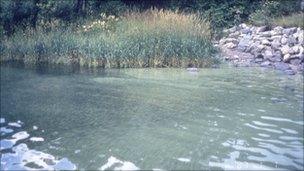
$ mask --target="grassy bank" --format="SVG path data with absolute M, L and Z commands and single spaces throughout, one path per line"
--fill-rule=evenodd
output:
M 78 64 L 82 66 L 110 68 L 141 67 L 182 67 L 193 66 L 202 67 L 209 66 L 219 61 L 214 56 L 216 51 L 211 42 L 210 27 L 209 23 L 197 15 L 181 13 L 173 11 L 155 10 L 148 10 L 144 12 L 127 12 L 120 17 L 101 15 L 100 19 L 88 22 L 85 24 L 74 27 L 60 28 L 53 25 L 47 28 L 43 27 L 39 27 L 35 30 L 26 30 L 17 32 L 13 36 L 5 38 L 1 41 L 1 61 L 14 60 L 21 60 L 28 64 L 36 64 L 41 62 L 45 62 L 55 64 Z
M 272 25 L 276 26 L 291 27 L 297 27 L 304 28 L 304 23 L 303 21 L 304 17 L 304 13 L 302 12 L 300 13 L 295 13 L 287 16 L 283 16 L 281 17 L 275 18 L 271 21 Z
M 273 17 L 265 15 L 264 15 L 261 13 L 255 13 L 255 15 L 252 15 L 251 20 L 250 18 L 250 23 L 254 25 L 260 26 L 264 26 L 265 25 L 271 27 L 279 26 L 286 27 L 297 27 L 304 28 L 303 17 L 304 19 L 304 13 L 302 12 L 298 12 L 300 13 L 294 13 L 289 15 L 283 16 Z

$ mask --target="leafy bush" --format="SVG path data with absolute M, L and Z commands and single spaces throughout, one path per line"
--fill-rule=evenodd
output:
M 281 17 L 275 18 L 271 21 L 271 25 L 277 26 L 290 27 L 300 27 L 304 29 L 304 23 L 303 21 L 304 17 L 304 13 L 295 13 L 287 16 L 283 16 Z
M 301 0 L 293 0 L 295 1 L 285 0 L 278 1 L 272 0 L 267 0 L 266 2 L 262 4 L 260 9 L 257 10 L 249 16 L 249 20 L 252 24 L 257 25 L 264 25 L 271 26 L 274 18 L 276 18 L 281 17 L 285 15 L 289 15 L 296 12 L 301 11 L 300 6 Z

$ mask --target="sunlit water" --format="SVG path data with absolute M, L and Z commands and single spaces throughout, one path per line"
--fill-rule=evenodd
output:
M 100 71 L 96 73 L 83 72 L 68 73 L 57 70 L 44 71 L 5 67 L 1 68 L 1 169 L 28 169 L 32 168 L 61 169 L 203 169 L 272 169 L 276 168 L 287 169 L 303 169 L 303 79 L 302 75 L 288 76 L 276 71 L 248 68 L 233 68 L 225 67 L 218 69 L 201 69 L 197 72 L 192 72 L 182 69 L 132 69 Z

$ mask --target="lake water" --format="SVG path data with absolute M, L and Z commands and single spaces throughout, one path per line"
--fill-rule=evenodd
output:
M 65 72 L 59 69 L 51 70 L 34 70 L 1 66 L 1 169 L 28 169 L 32 168 L 63 169 L 194 169 L 272 169 L 276 168 L 287 169 L 303 169 L 303 75 L 288 76 L 276 71 L 257 68 L 235 68 L 223 67 L 219 69 L 201 69 L 197 72 L 189 72 L 183 69 L 147 69 L 101 70 L 97 72 Z

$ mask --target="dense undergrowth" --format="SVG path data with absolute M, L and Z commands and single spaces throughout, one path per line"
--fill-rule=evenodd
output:
M 76 64 L 81 66 L 111 68 L 140 67 L 185 67 L 189 66 L 204 67 L 211 66 L 219 61 L 215 56 L 216 51 L 211 42 L 211 38 L 210 23 L 199 16 L 200 15 L 182 13 L 177 11 L 163 10 L 151 10 L 141 12 L 128 11 L 118 18 L 113 15 L 107 16 L 103 13 L 99 19 L 76 27 L 61 28 L 53 26 L 47 28 L 41 27 L 35 30 L 29 29 L 15 33 L 14 35 L 5 38 L 1 43 L 1 61 L 16 60 L 21 60 L 28 64 L 36 64 L 42 62 L 56 64 Z

